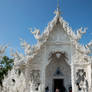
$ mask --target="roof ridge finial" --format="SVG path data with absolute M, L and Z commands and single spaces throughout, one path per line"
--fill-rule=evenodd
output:
M 59 2 L 61 1 L 57 0 L 57 8 L 59 12 L 60 10 Z
M 59 16 L 60 16 L 61 13 L 60 8 L 59 2 L 61 1 L 57 0 L 57 10 L 55 12 L 56 15 Z

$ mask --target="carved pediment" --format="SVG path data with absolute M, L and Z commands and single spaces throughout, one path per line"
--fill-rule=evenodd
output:
M 69 41 L 69 37 L 68 36 L 60 24 L 56 25 L 53 29 L 53 30 L 50 34 L 48 40 L 49 41 L 54 41 L 58 42 L 65 41 Z

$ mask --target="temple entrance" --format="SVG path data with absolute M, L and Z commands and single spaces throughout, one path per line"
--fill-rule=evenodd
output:
M 64 92 L 65 90 L 64 83 L 64 79 L 54 79 L 53 82 L 54 83 L 53 88 L 53 92 L 55 92 L 56 89 L 59 89 L 61 91 L 59 92 Z
M 55 92 L 56 87 L 57 88 L 61 90 L 61 92 L 65 92 L 64 89 L 65 91 L 65 87 L 67 91 L 68 89 L 71 84 L 71 68 L 69 64 L 67 62 L 65 58 L 67 57 L 61 52 L 55 52 L 53 53 L 52 53 L 50 57 L 51 57 L 51 58 L 46 66 L 45 70 L 46 68 L 45 73 L 45 88 L 49 87 L 47 88 L 49 88 L 49 92 Z M 59 58 L 59 53 L 61 55 Z M 57 57 L 56 55 L 57 53 Z

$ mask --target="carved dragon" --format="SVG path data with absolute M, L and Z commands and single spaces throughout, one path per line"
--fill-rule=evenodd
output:
M 82 37 L 83 34 L 85 34 L 87 30 L 87 28 L 84 28 L 84 31 L 82 27 L 80 29 L 77 30 L 77 35 L 76 36 L 77 36 L 76 40 L 80 40 Z M 82 30 L 83 30 L 83 31 Z
M 29 55 L 28 56 L 32 55 L 33 51 L 31 45 L 29 44 L 24 40 L 20 39 L 22 48 L 24 49 L 25 55 Z

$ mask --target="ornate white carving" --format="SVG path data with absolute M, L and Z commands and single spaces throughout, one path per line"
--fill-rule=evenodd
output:
M 77 77 L 76 75 L 77 78 L 76 83 L 77 88 L 78 86 L 78 91 L 84 92 L 88 92 L 88 87 L 89 89 L 88 84 L 88 80 L 86 79 L 86 75 L 87 73 L 83 70 L 85 69 L 79 69 L 76 73 Z
M 8 48 L 8 46 L 0 45 L 0 58 L 2 58 L 5 52 L 6 48 Z
M 40 30 L 35 28 L 33 32 L 32 33 L 32 28 L 30 31 L 38 41 L 40 38 Z
M 29 44 L 24 40 L 20 39 L 21 41 L 21 45 L 24 50 L 25 54 L 26 55 L 30 56 L 31 54 L 32 56 L 33 52 L 31 45 Z
M 63 30 L 66 34 L 66 36 L 68 36 L 71 43 L 69 44 L 68 45 L 72 44 L 71 45 L 71 49 L 72 51 L 70 52 L 73 52 L 73 56 L 70 58 L 74 61 L 70 61 L 74 63 L 74 64 L 78 63 L 79 65 L 90 62 L 91 60 L 92 62 L 92 57 L 91 57 L 87 55 L 91 52 L 90 47 L 91 45 L 92 47 L 92 43 L 91 41 L 88 45 L 84 46 L 78 43 L 78 40 L 80 40 L 82 36 L 82 35 L 86 33 L 86 27 L 84 30 L 81 28 L 77 30 L 77 34 L 74 33 L 72 29 L 69 25 L 60 15 L 60 12 L 57 8 L 56 15 L 50 23 L 48 23 L 48 25 L 44 31 L 44 32 L 41 36 L 40 34 L 40 30 L 38 29 L 36 29 L 32 32 L 32 28 L 30 31 L 31 31 L 35 38 L 36 40 L 37 38 L 38 42 L 35 46 L 32 46 L 26 42 L 27 41 L 21 39 L 21 46 L 24 50 L 24 55 L 20 53 L 17 51 L 14 53 L 13 51 L 11 54 L 14 58 L 14 68 L 18 69 L 21 69 L 21 66 L 24 66 L 26 68 L 25 66 L 28 66 L 29 62 L 30 61 L 34 58 L 35 58 L 36 55 L 39 54 L 39 50 L 40 52 L 42 45 L 43 47 L 44 43 L 46 43 L 49 38 L 50 35 L 53 30 L 54 26 L 55 27 L 59 22 L 60 24 L 61 25 Z M 25 77 L 22 73 L 20 76 L 16 74 L 14 69 L 10 72 L 9 71 L 7 78 L 6 76 L 3 83 L 4 87 L 4 88 L 3 92 L 17 92 L 17 91 L 21 92 L 25 92 L 25 85 L 27 85 L 26 82 Z M 39 82 L 38 82 L 40 78 L 36 76 L 40 75 L 40 73 L 36 71 L 36 73 L 34 72 L 32 72 L 31 77 L 30 75 L 31 79 L 31 80 L 28 84 L 30 83 L 30 87 L 30 91 L 33 91 L 35 87 L 37 86 Z M 69 78 L 71 77 L 69 71 L 70 73 L 70 69 L 71 68 L 67 66 L 66 66 L 65 62 L 63 62 L 67 69 L 67 67 L 69 68 L 69 69 L 66 70 L 62 64 L 61 62 L 62 67 L 61 67 L 64 72 L 65 72 L 65 73 L 68 80 L 67 73 L 69 73 Z M 54 59 L 59 60 L 61 55 L 62 58 L 63 57 L 65 57 L 64 54 L 63 54 L 59 52 L 60 53 L 52 54 L 55 56 Z M 1 46 L 0 49 L 0 56 L 2 56 L 5 51 L 6 47 Z M 15 78 L 16 83 L 12 82 L 11 78 Z M 73 82 L 74 80 L 74 75 L 72 73 L 73 78 Z M 73 47 L 75 51 L 72 50 L 72 46 Z M 53 70 L 55 66 L 53 64 Z M 75 72 L 76 71 L 72 70 L 71 71 Z M 73 64 L 70 65 L 73 67 Z M 51 70 L 52 71 L 52 68 L 50 67 L 48 68 L 51 68 Z M 42 59 L 43 61 L 44 63 L 44 59 Z M 33 90 L 31 90 L 32 87 L 33 89 Z M 42 76 L 40 77 L 45 77 L 43 76 Z M 58 41 L 58 36 L 57 39 Z M 50 70 L 47 70 L 49 71 L 50 71 Z M 40 90 L 39 92 L 41 92 Z M 58 64 L 57 65 L 58 67 Z M 49 75 L 48 76 L 49 78 Z M 49 81 L 48 82 L 49 84 Z M 24 88 L 21 88 L 22 87 Z
M 26 81 L 24 76 L 22 72 L 21 73 L 19 76 L 18 71 L 17 73 L 15 69 L 12 69 L 12 71 L 9 71 L 7 76 L 5 76 L 3 83 L 3 91 L 1 92 L 26 92 L 26 87 L 25 84 L 26 86 Z
M 14 58 L 14 66 L 16 66 L 16 68 L 20 68 L 20 66 L 25 65 L 27 62 L 25 56 L 17 51 L 15 52 L 14 53 L 12 49 L 11 51 L 11 56 L 15 57 Z
M 39 87 L 41 84 L 40 75 L 40 71 L 38 70 L 32 70 L 31 74 L 30 75 L 31 80 L 30 83 L 30 87 L 32 87 L 32 91 L 34 92 L 35 91 L 39 91 L 40 90 Z
M 82 37 L 82 35 L 86 33 L 87 28 L 84 28 L 84 31 L 82 31 L 83 28 L 81 26 L 81 28 L 77 30 L 77 36 L 76 40 L 80 40 Z
M 56 15 L 52 21 L 48 23 L 48 25 L 44 31 L 44 32 L 41 36 L 40 34 L 40 30 L 39 29 L 35 29 L 33 33 L 31 29 L 31 31 L 34 35 L 36 39 L 41 43 L 37 44 L 39 45 L 39 47 L 43 45 L 47 40 L 49 36 L 50 32 L 54 31 L 53 30 L 53 28 L 57 23 L 59 21 L 67 35 L 69 36 L 72 41 L 73 44 L 76 48 L 77 49 L 81 52 L 89 54 L 90 52 L 89 48 L 86 47 L 79 44 L 78 41 L 79 40 L 81 39 L 82 35 L 86 33 L 87 28 L 84 28 L 84 31 L 82 27 L 81 28 L 77 30 L 77 34 L 75 34 L 72 30 L 72 29 L 66 21 L 61 17 L 58 8 L 56 11 Z
M 92 41 L 90 41 L 86 46 L 86 48 L 90 49 L 90 53 L 92 54 Z

